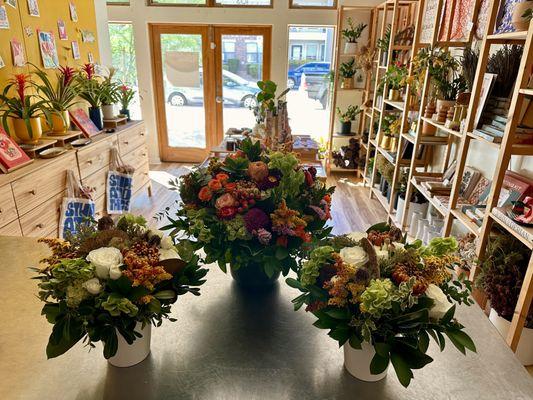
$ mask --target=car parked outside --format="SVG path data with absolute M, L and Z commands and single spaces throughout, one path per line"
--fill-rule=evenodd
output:
M 293 69 L 289 69 L 288 76 L 287 87 L 293 90 L 297 90 L 300 86 L 301 82 L 301 78 L 304 73 L 307 77 L 312 76 L 324 76 L 330 72 L 330 62 L 310 62 Z

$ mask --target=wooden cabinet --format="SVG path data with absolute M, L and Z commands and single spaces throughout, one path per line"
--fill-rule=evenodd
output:
M 0 235 L 47 237 L 57 236 L 59 231 L 60 206 L 66 190 L 66 170 L 71 169 L 82 183 L 92 188 L 96 217 L 98 218 L 106 214 L 106 184 L 110 163 L 111 148 L 116 147 L 124 162 L 135 167 L 133 194 L 137 194 L 142 189 L 147 189 L 151 195 L 151 185 L 149 177 L 149 165 L 144 122 L 136 121 L 121 127 L 113 134 L 101 134 L 93 138 L 93 143 L 77 150 L 73 149 L 63 155 L 53 159 L 36 159 L 32 164 L 8 174 L 0 174 Z

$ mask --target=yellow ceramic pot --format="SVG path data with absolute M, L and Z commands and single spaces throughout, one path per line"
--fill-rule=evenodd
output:
M 63 111 L 61 112 L 55 112 L 50 114 L 51 120 L 51 125 L 52 125 L 50 134 L 54 135 L 62 135 L 66 134 L 70 126 L 70 117 L 68 111 Z
M 392 137 L 390 141 L 390 152 L 391 152 L 395 153 L 397 151 L 398 141 L 398 137 Z
M 380 143 L 380 147 L 385 150 L 389 150 L 391 143 L 391 138 L 390 136 L 386 136 L 384 135 L 381 139 Z
M 27 144 L 37 144 L 42 135 L 41 121 L 40 117 L 34 117 L 29 119 L 29 128 L 26 124 L 25 119 L 15 118 L 12 119 L 15 132 L 16 136 L 20 139 L 22 143 Z

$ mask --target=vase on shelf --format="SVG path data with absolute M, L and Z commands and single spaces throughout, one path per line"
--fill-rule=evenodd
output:
M 341 85 L 342 89 L 353 89 L 354 85 L 354 81 L 353 77 L 344 77 L 343 76 Z
M 351 375 L 360 380 L 368 382 L 375 382 L 383 379 L 387 376 L 388 366 L 381 374 L 373 375 L 370 371 L 370 364 L 375 354 L 375 350 L 373 346 L 367 342 L 361 342 L 361 349 L 355 349 L 347 342 L 343 345 L 344 351 L 344 364 L 345 368 Z
M 429 123 L 424 121 L 422 127 L 422 136 L 431 136 L 435 135 L 436 131 L 436 127 L 433 125 Z M 434 103 L 431 102 L 425 106 L 424 115 L 425 118 L 432 119 L 432 118 L 436 111 L 436 107 Z
M 131 120 L 130 111 L 129 109 L 121 109 L 120 112 L 120 114 L 126 117 L 128 122 L 132 121 Z
M 128 344 L 122 335 L 117 330 L 118 345 L 116 354 L 108 359 L 108 362 L 112 365 L 118 367 L 129 367 L 137 364 L 143 361 L 149 355 L 151 346 L 151 324 L 146 324 L 142 329 L 142 323 L 137 322 L 135 330 L 140 333 L 142 337 L 137 337 L 132 344 Z
M 387 135 L 383 135 L 380 141 L 380 147 L 385 150 L 389 150 L 391 145 L 391 137 Z
M 89 110 L 89 117 L 91 120 L 99 130 L 102 130 L 103 128 L 102 116 L 100 107 L 90 107 Z
M 57 111 L 50 114 L 51 124 L 51 130 L 48 134 L 55 135 L 64 135 L 68 132 L 70 125 L 70 117 L 68 111 L 64 111 L 60 112 Z
M 396 89 L 390 89 L 389 91 L 388 100 L 391 101 L 400 101 L 401 97 L 401 93 L 400 90 Z
M 390 152 L 394 153 L 397 151 L 398 143 L 399 138 L 396 136 L 392 136 L 390 140 Z
M 11 118 L 13 124 L 14 130 L 17 137 L 23 144 L 34 145 L 38 143 L 43 134 L 40 117 L 31 117 L 26 120 L 21 118 Z
M 344 48 L 344 54 L 347 55 L 355 55 L 357 52 L 358 47 L 357 42 L 346 42 Z
M 340 134 L 346 136 L 352 136 L 351 128 L 352 126 L 352 122 L 350 121 L 342 121 L 341 124 L 341 130 Z
M 533 365 L 533 329 L 524 327 L 515 354 L 521 363 L 526 366 Z M 506 340 L 511 324 L 511 322 L 504 318 L 498 315 L 497 311 L 492 308 L 489 315 L 489 319 L 496 328 L 502 337 Z
M 231 275 L 234 279 L 241 287 L 252 290 L 262 290 L 271 288 L 278 279 L 280 275 L 279 271 L 276 272 L 270 277 L 266 274 L 263 267 L 257 263 L 251 263 L 236 269 L 230 267 Z
M 448 112 L 449 109 L 455 105 L 455 100 L 446 100 L 438 99 L 436 103 L 436 107 L 438 115 L 438 122 L 443 124 L 446 120 Z
M 114 105 L 112 104 L 104 104 L 106 105 L 102 105 L 102 109 L 103 117 L 104 120 L 111 120 L 115 118 L 114 111 Z
M 516 31 L 527 31 L 529 27 L 530 21 L 522 16 L 530 9 L 533 8 L 533 3 L 527 0 L 522 0 L 522 1 L 514 5 L 511 18 L 511 22 Z
M 424 215 L 422 212 L 418 211 L 414 211 L 411 213 L 409 209 L 408 217 L 407 221 L 410 221 L 408 235 L 413 238 L 416 238 L 416 234 L 418 230 L 418 225 L 419 221 L 423 219 Z M 409 220 L 409 214 L 411 214 L 411 218 Z

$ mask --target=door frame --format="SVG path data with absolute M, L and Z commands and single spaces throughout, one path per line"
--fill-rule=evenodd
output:
M 221 38 L 224 34 L 257 35 L 263 35 L 263 80 L 270 79 L 271 65 L 271 57 L 272 25 L 242 25 L 208 24 L 156 23 L 149 23 L 148 27 L 152 64 L 152 80 L 154 92 L 154 101 L 159 152 L 162 161 L 189 162 L 200 162 L 208 156 L 210 149 L 220 144 L 224 136 L 223 127 L 223 104 L 215 101 L 217 94 L 222 92 L 222 57 Z M 166 110 L 166 100 L 164 96 L 164 88 L 161 43 L 160 34 L 202 34 L 202 55 L 206 140 L 206 149 L 181 147 L 177 151 L 168 146 Z M 215 43 L 214 49 L 210 43 Z M 179 150 L 179 157 L 175 155 Z M 215 113 L 211 114 L 212 109 Z

